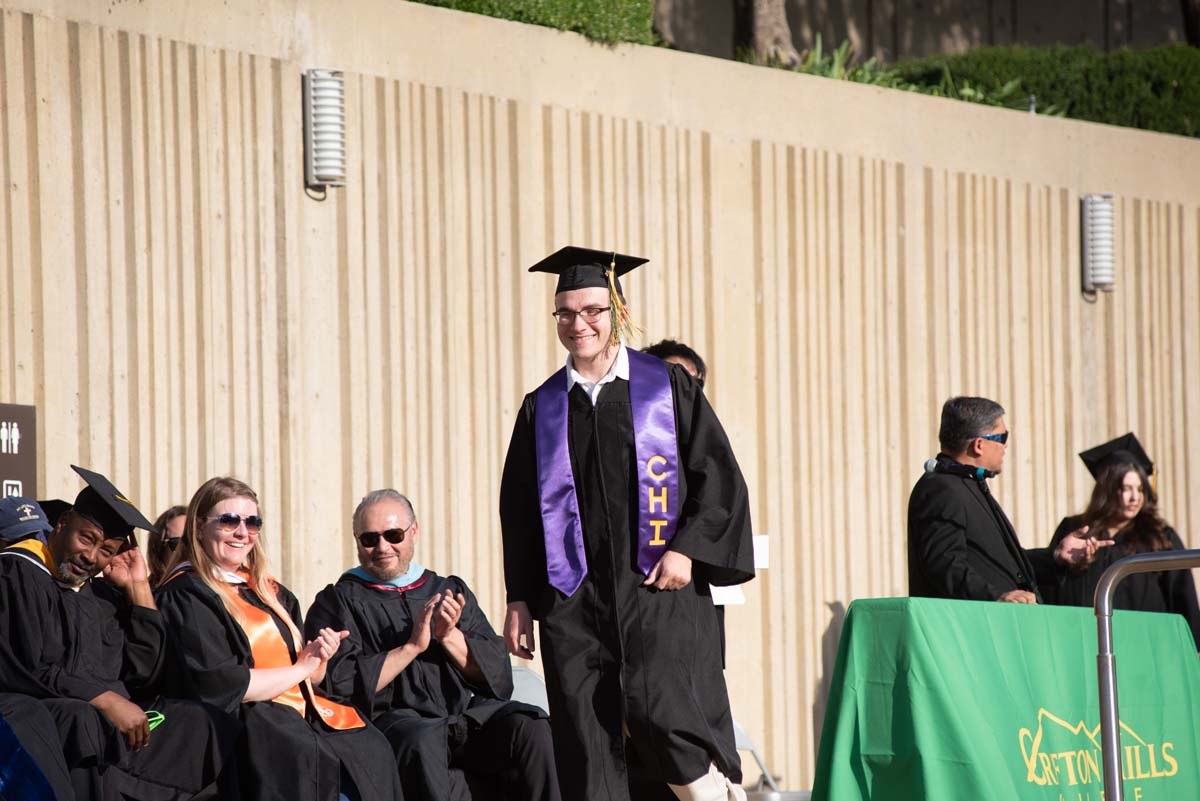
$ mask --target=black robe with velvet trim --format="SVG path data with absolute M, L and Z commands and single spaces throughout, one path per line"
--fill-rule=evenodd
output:
M 509 700 L 513 690 L 512 670 L 504 642 L 495 632 L 465 582 L 457 576 L 442 577 L 427 569 L 417 583 L 403 591 L 379 588 L 347 574 L 320 592 L 307 613 L 305 636 L 311 638 L 323 627 L 350 632 L 329 664 L 322 687 L 330 698 L 362 708 L 392 743 L 402 764 L 409 758 L 441 764 L 438 770 L 429 765 L 420 767 L 422 789 L 434 799 L 469 798 L 467 777 L 459 773 L 491 773 L 489 764 L 473 765 L 467 757 L 448 759 L 470 751 L 458 748 L 491 720 L 518 712 L 536 718 L 546 717 L 538 708 Z M 408 642 L 425 601 L 448 590 L 464 596 L 465 604 L 458 625 L 483 676 L 483 683 L 475 686 L 465 678 L 436 640 L 387 685 L 377 692 L 378 677 L 389 651 Z M 412 730 L 428 728 L 435 720 L 446 736 L 413 737 Z M 510 768 L 519 772 L 529 767 L 514 765 Z M 415 748 L 422 753 L 406 754 Z
M 390 749 L 380 732 L 368 723 L 365 728 L 341 731 L 327 727 L 310 705 L 307 718 L 300 716 L 293 708 L 273 701 L 243 702 L 254 663 L 247 634 L 225 608 L 219 597 L 189 572 L 170 578 L 156 593 L 165 620 L 173 658 L 170 687 L 183 696 L 198 699 L 239 716 L 245 728 L 238 749 L 243 797 L 260 801 L 336 801 L 343 770 L 351 777 L 363 799 L 398 800 L 403 798 Z M 294 660 L 298 649 L 285 622 L 244 586 L 240 591 L 243 598 L 271 615 Z M 280 584 L 277 599 L 299 628 L 304 624 L 295 596 Z
M 77 798 L 118 799 L 184 799 L 217 782 L 238 734 L 237 720 L 211 707 L 159 696 L 159 685 L 165 658 L 163 622 L 158 610 L 128 604 L 122 593 L 101 579 L 89 581 L 77 593 L 57 583 L 43 566 L 28 555 L 8 552 L 0 557 L 0 640 L 3 652 L 0 691 L 37 698 L 56 723 L 64 760 Z M 148 746 L 134 753 L 127 748 L 124 736 L 88 701 L 109 690 L 165 717 L 151 732 Z
M 685 784 L 702 776 L 712 761 L 735 783 L 741 776 L 721 658 L 717 616 L 708 587 L 741 583 L 754 578 L 748 490 L 725 433 L 697 384 L 682 368 L 672 365 L 670 375 L 675 409 L 681 501 L 677 533 L 668 548 L 693 558 L 693 581 L 680 591 L 664 592 L 642 586 L 646 576 L 637 568 L 638 482 L 629 382 L 619 378 L 603 386 L 595 406 L 579 385 L 572 388 L 568 400 L 569 448 L 589 568 L 582 586 L 569 598 L 548 584 L 538 490 L 535 433 L 536 392 L 528 394 L 518 415 L 503 471 L 500 504 L 508 601 L 525 601 L 539 625 L 559 776 L 564 798 L 624 799 L 663 789 L 663 783 Z

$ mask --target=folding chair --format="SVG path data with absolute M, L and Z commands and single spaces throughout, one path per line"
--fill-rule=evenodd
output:
M 735 719 L 733 725 L 735 737 L 735 747 L 741 751 L 748 751 L 753 757 L 760 771 L 761 775 L 758 788 L 747 793 L 748 801 L 810 801 L 812 794 L 808 791 L 782 791 L 746 731 Z M 763 789 L 764 784 L 768 789 Z

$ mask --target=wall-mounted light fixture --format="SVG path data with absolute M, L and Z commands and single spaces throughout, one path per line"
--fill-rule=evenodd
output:
M 305 165 L 305 182 L 308 187 L 344 186 L 346 181 L 346 129 L 344 75 L 343 71 L 328 69 L 310 69 L 304 73 L 302 82 L 304 111 Z
M 1083 195 L 1081 199 L 1081 241 L 1082 289 L 1085 294 L 1093 294 L 1099 291 L 1111 292 L 1115 290 L 1116 277 L 1114 235 L 1114 214 L 1113 197 L 1110 193 Z

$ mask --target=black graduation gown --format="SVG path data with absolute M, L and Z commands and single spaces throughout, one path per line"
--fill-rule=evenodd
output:
M 636 565 L 638 518 L 636 461 L 629 383 L 619 378 L 603 386 L 595 406 L 577 384 L 568 395 L 570 454 L 588 561 L 588 573 L 581 587 L 569 598 L 548 584 L 538 492 L 534 421 L 536 392 L 527 395 L 517 418 L 502 477 L 500 504 L 508 601 L 525 601 L 539 625 L 559 777 L 564 798 L 629 799 L 633 786 L 689 783 L 704 774 L 712 761 L 735 783 L 741 776 L 721 658 L 717 617 L 708 586 L 740 583 L 754 578 L 748 490 L 722 427 L 697 384 L 682 369 L 672 365 L 671 376 L 679 450 L 681 499 L 678 530 L 669 548 L 693 558 L 693 581 L 680 591 L 663 592 L 641 586 L 646 578 Z M 623 727 L 627 727 L 629 749 L 623 741 Z
M 1184 615 L 1198 648 L 1200 650 L 1200 606 L 1197 601 L 1196 587 L 1190 571 L 1177 570 L 1133 574 L 1127 577 L 1118 585 L 1114 595 L 1114 608 Z M 1042 593 L 1048 604 L 1093 607 L 1096 588 L 1103 573 L 1115 562 L 1131 553 L 1127 549 L 1124 533 L 1118 533 L 1113 546 L 1098 551 L 1095 561 L 1083 572 L 1065 571 L 1054 581 L 1042 583 Z M 1056 530 L 1049 547 L 1053 550 L 1067 534 L 1080 528 L 1084 522 L 1082 516 L 1073 516 L 1062 520 Z M 1170 541 L 1172 550 L 1182 550 L 1186 547 L 1174 529 L 1167 528 L 1165 533 Z
M 245 730 L 238 744 L 242 796 L 253 801 L 334 801 L 338 796 L 343 768 L 350 775 L 363 799 L 403 799 L 388 743 L 373 726 L 340 732 L 327 726 L 311 710 L 306 720 L 290 707 L 270 701 L 243 702 L 254 663 L 249 642 L 242 628 L 229 614 L 218 596 L 190 573 L 182 573 L 159 588 L 156 598 L 164 617 L 174 662 L 170 673 L 172 690 L 183 696 L 201 700 L 240 717 Z M 251 591 L 241 588 L 242 597 L 272 615 L 294 660 L 297 649 L 287 625 Z M 295 595 L 280 584 L 278 600 L 299 628 L 304 623 Z
M 491 721 L 517 712 L 536 718 L 546 717 L 538 708 L 510 700 L 513 688 L 512 670 L 503 639 L 496 634 L 467 585 L 457 576 L 442 577 L 426 569 L 419 585 L 403 592 L 378 588 L 347 574 L 320 592 L 308 612 L 304 636 L 311 638 L 323 627 L 350 632 L 329 664 L 322 687 L 331 699 L 359 706 L 388 738 L 396 752 L 405 787 L 413 794 L 435 801 L 470 798 L 466 777 L 453 768 L 488 774 L 493 773 L 487 759 L 472 761 L 471 750 L 459 748 Z M 445 651 L 435 642 L 382 690 L 376 691 L 379 674 L 389 651 L 409 641 L 414 621 L 427 599 L 449 590 L 467 600 L 458 625 L 484 678 L 482 685 L 472 685 L 454 665 Z M 518 772 L 531 766 L 509 766 Z
M 77 797 L 105 799 L 183 799 L 216 782 L 238 733 L 236 719 L 208 706 L 158 696 L 159 680 L 164 662 L 164 629 L 159 611 L 125 603 L 122 593 L 102 580 L 92 580 L 76 592 L 57 584 L 44 567 L 25 556 L 8 553 L 0 558 L 0 638 L 5 644 L 5 668 L 0 676 L 0 691 L 21 694 L 39 699 L 56 723 L 62 750 Z M 164 715 L 164 721 L 151 732 L 148 746 L 137 752 L 128 751 L 124 737 L 89 701 L 108 690 Z
M 55 720 L 39 699 L 28 696 L 10 693 L 0 693 L 0 717 L 4 718 L 0 726 L 0 797 L 28 798 L 32 801 L 74 801 L 75 797 L 68 768 L 64 758 Z

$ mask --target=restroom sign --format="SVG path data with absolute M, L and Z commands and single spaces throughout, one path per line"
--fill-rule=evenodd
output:
M 11 404 L 0 404 L 0 497 L 17 495 L 33 498 L 37 496 L 37 474 L 36 407 Z

